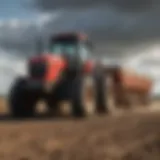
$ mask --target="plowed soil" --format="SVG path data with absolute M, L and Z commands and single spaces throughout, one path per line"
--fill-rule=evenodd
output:
M 158 110 L 151 112 L 149 110 L 145 112 L 127 112 L 110 116 L 99 116 L 86 119 L 79 119 L 59 118 L 55 119 L 51 118 L 43 118 L 41 117 L 34 119 L 20 121 L 11 119 L 4 111 L 3 106 L 0 124 L 0 160 L 160 160 L 160 114 Z

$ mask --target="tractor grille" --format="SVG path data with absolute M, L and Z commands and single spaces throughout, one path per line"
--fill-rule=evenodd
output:
M 43 60 L 43 62 L 38 62 L 34 63 L 36 62 L 30 64 L 29 67 L 29 75 L 33 78 L 40 79 L 44 79 L 45 78 L 46 68 L 46 64 Z

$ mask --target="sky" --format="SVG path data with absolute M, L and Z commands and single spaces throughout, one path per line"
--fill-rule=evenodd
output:
M 1 0 L 0 5 L 0 94 L 7 94 L 8 90 L 14 78 L 20 74 L 26 74 L 26 70 L 25 67 L 27 58 L 35 53 L 35 45 L 38 37 L 40 34 L 45 43 L 50 35 L 58 32 L 67 31 L 84 31 L 92 38 L 95 45 L 95 50 L 94 55 L 98 57 L 102 58 L 106 61 L 110 61 L 114 63 L 120 63 L 121 65 L 133 68 L 138 72 L 151 76 L 154 81 L 153 94 L 160 94 L 160 49 L 159 43 L 160 35 L 160 22 L 159 18 L 160 10 L 160 0 L 91 0 L 15 0 Z
M 35 13 L 35 11 L 29 9 L 28 5 L 28 1 L 24 0 L 1 0 L 0 5 L 1 3 L 0 8 L 0 18 L 3 19 L 9 19 L 16 18 L 25 19 L 23 18 L 27 19 L 33 17 Z

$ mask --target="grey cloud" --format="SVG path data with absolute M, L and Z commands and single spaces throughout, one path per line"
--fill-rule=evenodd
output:
M 98 7 L 107 6 L 114 7 L 119 10 L 126 11 L 131 11 L 129 12 L 137 11 L 135 12 L 139 11 L 141 12 L 150 9 L 152 9 L 158 5 L 160 5 L 160 1 L 158 0 L 34 0 L 34 6 L 43 11 L 50 11 L 60 9 L 80 9 L 89 8 L 95 6 L 100 6 Z
M 159 18 L 160 10 L 160 0 L 93 0 L 66 0 L 34 0 L 34 6 L 41 11 L 49 12 L 56 11 L 60 9 L 65 9 L 61 12 L 63 12 L 63 16 L 52 25 L 54 31 L 57 30 L 61 31 L 68 30 L 83 30 L 91 34 L 92 37 L 96 37 L 97 41 L 101 43 L 107 43 L 111 42 L 115 43 L 115 42 L 124 44 L 128 45 L 128 42 L 133 44 L 138 43 L 136 44 L 146 41 L 152 41 L 158 39 L 159 41 L 160 31 L 160 22 Z
M 10 54 L 18 53 L 23 56 L 28 54 L 32 53 L 34 48 L 34 44 L 35 38 L 37 34 L 35 25 L 33 24 L 32 24 L 28 26 L 22 25 L 23 24 L 18 24 L 18 26 L 14 28 L 15 27 L 10 26 L 10 24 L 4 22 L 4 25 L 0 27 L 0 48 L 5 50 L 7 52 L 12 53 Z
M 54 22 L 50 21 L 46 26 L 48 32 L 53 33 L 63 31 L 84 31 L 90 35 L 95 43 L 99 46 L 99 50 L 104 53 L 105 51 L 112 52 L 121 52 L 121 49 L 127 48 L 132 46 L 133 47 L 136 45 L 140 45 L 143 43 L 147 43 L 157 41 L 159 41 L 160 33 L 160 23 L 158 15 L 156 11 L 151 14 L 149 12 L 141 14 L 133 15 L 128 15 L 109 8 L 104 9 L 100 9 L 92 8 L 93 9 L 88 9 L 82 12 L 80 11 L 64 11 L 60 17 Z
M 122 41 L 124 40 L 129 41 L 137 41 L 141 41 L 152 40 L 158 38 L 159 40 L 160 32 L 160 22 L 159 18 L 160 10 L 160 0 L 93 0 L 95 1 L 87 0 L 44 0 L 34 0 L 35 8 L 36 6 L 39 10 L 48 12 L 64 8 L 63 15 L 59 20 L 57 20 L 54 24 L 53 30 L 84 30 L 98 38 L 103 39 L 103 41 L 113 41 L 117 40 Z
M 149 10 L 145 12 L 131 14 L 117 10 L 116 7 L 120 7 L 124 2 L 127 6 L 128 1 L 122 0 L 120 5 L 118 0 L 108 1 L 110 0 L 104 1 L 99 0 L 98 3 L 100 4 L 104 3 L 107 4 L 111 3 L 115 6 L 117 6 L 113 8 L 109 7 L 105 7 L 100 8 L 96 7 L 88 8 L 81 10 L 63 10 L 57 20 L 51 19 L 44 24 L 41 34 L 45 41 L 50 35 L 58 32 L 67 31 L 83 31 L 89 34 L 93 40 L 96 45 L 96 53 L 103 55 L 105 54 L 110 55 L 114 55 L 133 54 L 128 49 L 145 43 L 152 43 L 155 41 L 159 41 L 160 33 L 160 24 L 159 15 L 160 11 L 157 9 L 159 7 L 157 2 L 157 8 L 154 7 L 157 1 L 155 0 L 152 1 L 152 5 L 154 9 Z M 0 46 L 10 51 L 14 50 L 22 53 L 23 54 L 33 53 L 35 45 L 35 39 L 38 33 L 34 22 L 27 27 L 22 25 L 16 30 L 10 28 L 5 26 L 0 28 Z M 57 5 L 53 6 L 49 3 L 57 3 L 54 1 L 41 1 L 35 0 L 38 7 L 40 7 L 40 3 L 43 3 L 41 7 L 43 7 L 48 11 L 50 11 L 44 6 L 50 4 L 49 6 L 53 9 Z M 83 6 L 84 2 L 89 4 L 89 1 L 74 1 L 71 5 L 78 5 Z M 139 1 L 135 0 L 135 4 L 142 4 L 142 0 Z M 56 1 L 59 5 L 63 1 Z M 69 5 L 72 0 L 66 2 Z M 95 0 L 93 4 L 97 3 Z M 147 0 L 146 3 L 150 3 Z M 55 13 L 53 11 L 53 16 Z M 129 2 L 133 3 L 132 1 Z
M 34 0 L 36 7 L 41 10 L 46 11 L 52 11 L 57 10 L 61 8 L 66 8 L 61 13 L 61 15 L 56 21 L 51 18 L 49 21 L 44 24 L 41 34 L 44 40 L 46 40 L 52 34 L 63 31 L 83 31 L 89 34 L 93 40 L 96 45 L 96 52 L 100 54 L 104 54 L 105 53 L 114 55 L 121 54 L 132 54 L 127 50 L 131 47 L 134 47 L 143 43 L 148 43 L 156 41 L 159 41 L 160 33 L 160 22 L 159 18 L 160 10 L 158 10 L 160 5 L 160 1 L 156 0 L 115 0 L 96 0 L 98 1 L 84 0 L 79 1 L 77 0 L 51 0 Z M 13 29 L 12 27 L 5 25 L 0 27 L 0 47 L 1 47 L 10 52 L 17 52 L 23 55 L 30 54 L 34 52 L 35 46 L 35 41 L 38 34 L 39 34 L 36 27 L 34 23 L 25 26 L 20 23 L 18 29 Z M 134 12 L 136 8 L 145 12 Z M 76 10 L 66 10 L 69 8 L 73 8 Z M 131 13 L 125 12 L 127 8 Z M 144 11 L 143 9 L 149 9 Z
M 104 9 L 91 8 L 83 11 L 63 11 L 57 20 L 51 18 L 49 21 L 44 24 L 41 30 L 41 35 L 46 42 L 50 35 L 58 32 L 69 31 L 83 31 L 89 34 L 96 46 L 96 53 L 100 55 L 104 55 L 105 54 L 113 56 L 119 56 L 127 54 L 134 54 L 128 51 L 130 47 L 132 48 L 136 46 L 141 45 L 144 43 L 148 43 L 159 40 L 160 32 L 160 27 L 159 18 L 155 11 L 151 16 L 149 13 L 134 15 L 127 15 L 123 13 L 118 12 L 110 8 Z M 0 46 L 9 51 L 16 51 L 23 55 L 34 53 L 35 45 L 35 41 L 39 33 L 35 24 L 36 23 L 32 23 L 27 26 L 23 25 L 23 23 L 19 23 L 19 26 L 15 29 L 9 26 L 5 25 L 0 28 Z

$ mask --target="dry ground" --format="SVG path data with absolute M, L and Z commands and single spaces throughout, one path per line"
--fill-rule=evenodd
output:
M 111 116 L 96 117 L 88 119 L 79 120 L 69 119 L 35 119 L 23 121 L 17 121 L 1 115 L 0 128 L 0 160 L 160 160 L 160 115 L 157 109 L 160 103 L 156 102 L 150 111 L 142 112 L 143 111 L 129 113 L 128 112 Z M 2 114 L 4 114 L 7 110 L 3 99 L 0 100 Z

